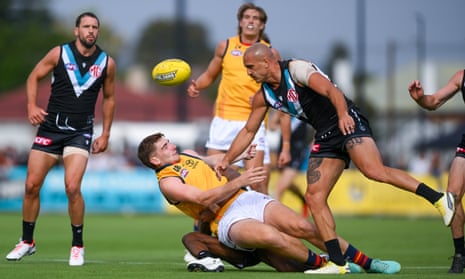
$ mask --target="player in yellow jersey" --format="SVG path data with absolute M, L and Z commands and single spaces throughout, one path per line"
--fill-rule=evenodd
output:
M 223 176 L 217 177 L 212 166 L 220 161 L 223 155 L 215 155 L 202 158 L 194 151 L 188 150 L 178 154 L 176 145 L 172 143 L 160 133 L 155 133 L 144 138 L 138 146 L 138 158 L 146 166 L 155 170 L 160 190 L 167 201 L 175 206 L 185 214 L 197 220 L 210 222 L 210 230 L 222 244 L 230 248 L 241 250 L 252 251 L 258 248 L 267 250 L 276 255 L 310 267 L 319 269 L 325 264 L 325 260 L 319 255 L 311 251 L 301 240 L 305 240 L 322 250 L 326 249 L 315 225 L 278 201 L 265 194 L 246 189 L 249 184 L 265 180 L 265 172 L 262 167 L 251 168 L 240 174 L 236 172 L 232 173 L 226 170 L 227 178 Z M 344 257 L 363 267 L 369 272 L 388 273 L 395 273 L 400 270 L 400 266 L 397 262 L 376 260 L 370 258 L 341 238 L 339 240 Z M 331 271 L 331 273 L 348 273 L 354 270 L 348 262 L 345 266 Z M 253 149 L 248 148 L 247 153 L 240 155 L 238 159 L 253 157 Z M 214 268 L 219 259 L 207 258 Z M 196 262 L 200 265 L 205 262 Z
M 224 153 L 228 150 L 232 141 L 239 131 L 245 124 L 251 111 L 251 101 L 252 97 L 261 85 L 248 76 L 242 60 L 244 52 L 253 44 L 257 42 L 263 42 L 271 47 L 264 37 L 264 33 L 267 15 L 264 9 L 251 3 L 245 3 L 239 9 L 237 14 L 238 24 L 238 35 L 234 36 L 222 41 L 217 45 L 214 55 L 207 68 L 197 79 L 192 81 L 187 90 L 189 97 L 198 97 L 201 90 L 208 87 L 221 75 L 214 111 L 214 117 L 211 122 L 209 136 L 206 145 L 208 155 Z M 245 169 L 266 165 L 270 163 L 268 142 L 267 144 L 265 122 L 263 122 L 253 142 L 257 147 L 257 156 L 253 159 L 242 163 Z M 263 193 L 268 193 L 267 180 L 251 185 L 253 189 Z M 283 140 L 288 141 L 290 137 L 290 127 L 283 131 Z M 290 154 L 284 153 L 280 160 L 290 161 Z M 276 50 L 272 49 L 274 54 L 280 57 Z M 289 125 L 290 120 L 287 124 L 283 122 L 282 126 Z

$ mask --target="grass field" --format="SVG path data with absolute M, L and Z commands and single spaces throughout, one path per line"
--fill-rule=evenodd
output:
M 39 217 L 35 234 L 37 253 L 18 262 L 11 262 L 0 260 L 0 279 L 19 278 L 109 278 L 115 279 L 124 278 L 187 278 L 303 278 L 309 276 L 323 278 L 338 278 L 343 275 L 308 275 L 301 273 L 278 273 L 263 264 L 243 270 L 238 270 L 227 264 L 224 273 L 188 273 L 183 261 L 184 249 L 180 240 L 183 234 L 192 229 L 192 223 L 187 217 L 176 215 L 111 215 L 87 214 L 85 225 L 86 264 L 81 267 L 69 267 L 67 262 L 70 248 L 71 234 L 67 214 L 44 214 Z M 367 274 L 351 274 L 349 278 L 378 278 L 384 276 L 399 278 L 451 278 L 458 276 L 447 274 L 453 249 L 449 229 L 443 226 L 440 218 L 425 219 L 357 217 L 337 217 L 338 233 L 371 257 L 398 260 L 402 265 L 401 273 L 393 275 Z M 4 257 L 20 238 L 21 218 L 20 213 L 0 213 L 0 256 Z

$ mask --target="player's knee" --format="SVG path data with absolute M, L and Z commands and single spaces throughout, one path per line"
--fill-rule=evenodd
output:
M 385 173 L 386 173 L 384 168 L 381 169 L 370 167 L 362 169 L 362 172 L 365 177 L 371 180 L 379 182 L 386 182 L 386 177 Z
M 27 181 L 25 185 L 25 191 L 24 195 L 28 197 L 35 197 L 39 195 L 40 191 L 41 185 L 37 183 L 34 183 Z
M 316 235 L 317 235 L 317 231 L 315 225 L 311 223 L 306 219 L 304 218 L 299 218 L 301 219 L 297 222 L 295 227 L 294 230 L 296 233 L 297 234 L 296 237 L 306 238 L 308 237 L 312 237 Z
M 65 191 L 69 199 L 72 199 L 83 196 L 81 194 L 80 185 L 78 184 L 68 184 L 66 185 L 66 189 Z
M 327 196 L 325 196 L 322 194 L 317 192 L 313 192 L 307 191 L 304 196 L 306 204 L 308 205 L 310 209 L 315 208 L 319 208 L 323 206 L 326 202 Z
M 189 243 L 195 242 L 196 238 L 195 232 L 191 232 L 186 234 L 182 237 L 182 243 L 187 247 Z
M 282 242 L 278 231 L 270 230 L 266 230 L 268 231 L 262 231 L 259 236 L 259 238 L 257 242 L 259 242 L 261 247 L 272 247 L 278 245 Z

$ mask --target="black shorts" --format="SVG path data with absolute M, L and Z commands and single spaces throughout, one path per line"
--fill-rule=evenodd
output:
M 457 157 L 461 157 L 465 158 L 465 134 L 463 134 L 462 137 L 461 142 L 457 145 L 456 149 L 456 153 L 455 156 Z
M 340 130 L 337 121 L 329 129 L 322 131 L 317 131 L 315 138 L 315 142 L 312 148 L 310 158 L 335 158 L 343 160 L 345 163 L 345 168 L 348 168 L 350 164 L 350 158 L 345 146 L 350 139 L 360 137 L 373 137 L 371 128 L 367 119 L 356 107 L 353 107 L 348 110 L 350 116 L 355 120 L 355 128 L 354 133 L 344 136 Z
M 93 133 L 93 125 L 84 125 L 82 126 L 74 125 L 71 130 L 68 125 L 67 128 L 53 118 L 47 117 L 46 121 L 39 126 L 32 148 L 38 150 L 58 155 L 62 155 L 65 147 L 70 146 L 83 149 L 89 152 L 90 151 Z

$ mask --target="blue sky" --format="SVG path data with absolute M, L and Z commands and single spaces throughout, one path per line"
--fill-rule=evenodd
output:
M 465 61 L 465 15 L 465 0 L 365 0 L 366 10 L 366 66 L 369 71 L 383 71 L 386 66 L 386 47 L 389 41 L 396 42 L 398 49 L 397 64 L 411 63 L 417 59 L 416 48 L 418 18 L 423 19 L 426 32 L 426 59 L 436 61 Z M 255 0 L 255 4 L 261 6 L 267 11 L 269 18 L 266 31 L 271 38 L 273 46 L 278 49 L 284 58 L 294 57 L 308 59 L 321 65 L 326 62 L 331 46 L 336 42 L 342 42 L 349 48 L 352 62 L 356 65 L 357 58 L 356 19 L 358 15 L 356 9 L 358 0 L 289 0 L 285 1 Z M 109 25 L 126 40 L 127 45 L 136 39 L 141 30 L 149 20 L 175 16 L 175 0 L 131 0 L 87 0 L 73 1 L 51 0 L 52 7 L 56 15 L 73 23 L 76 15 L 85 10 L 96 12 L 102 21 Z M 188 20 L 205 23 L 210 35 L 210 44 L 214 47 L 218 41 L 235 34 L 237 26 L 236 15 L 237 9 L 244 1 L 234 0 L 186 0 L 186 12 Z

